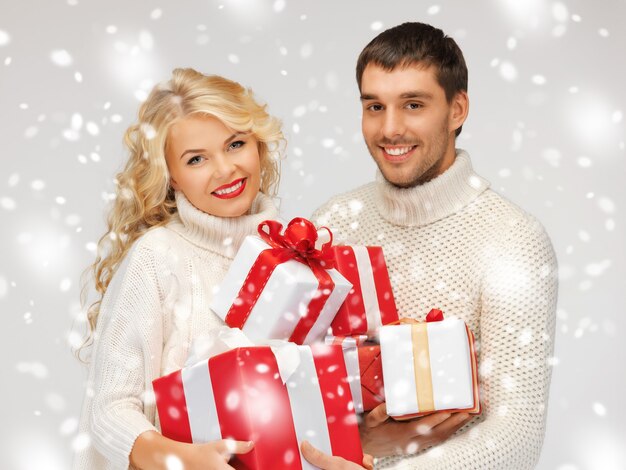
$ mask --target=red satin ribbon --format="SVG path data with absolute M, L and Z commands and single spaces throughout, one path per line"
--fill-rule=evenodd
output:
M 270 220 L 262 222 L 258 227 L 259 236 L 271 247 L 261 252 L 252 266 L 241 288 L 235 301 L 228 311 L 225 320 L 228 325 L 241 328 L 247 320 L 253 308 L 276 267 L 281 264 L 291 260 L 297 261 L 309 266 L 318 281 L 318 287 L 317 292 L 307 306 L 307 313 L 299 320 L 288 341 L 302 344 L 310 330 L 319 317 L 324 305 L 334 288 L 334 283 L 327 271 L 335 267 L 333 254 L 331 250 L 332 240 L 332 233 L 328 228 L 322 227 L 330 234 L 330 240 L 319 249 L 314 248 L 318 237 L 317 230 L 311 222 L 303 218 L 295 218 L 290 221 L 283 234 L 280 222 Z
M 444 317 L 443 313 L 441 310 L 437 309 L 431 309 L 429 313 L 427 314 L 426 318 L 426 322 L 432 322 L 443 321 Z
M 436 322 L 444 320 L 444 315 L 442 311 L 438 309 L 431 309 L 427 315 L 426 314 L 425 322 Z M 414 319 L 408 318 L 402 318 L 400 319 L 389 323 L 386 325 L 414 324 L 421 323 Z

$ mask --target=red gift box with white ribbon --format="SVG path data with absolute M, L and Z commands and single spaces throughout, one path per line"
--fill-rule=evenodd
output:
M 349 337 L 329 336 L 325 338 L 326 344 L 334 344 L 342 346 L 346 368 L 354 402 L 354 406 L 357 413 L 371 410 L 385 401 L 380 346 L 367 341 L 367 335 L 360 335 Z
M 245 441 L 252 440 L 255 444 L 253 451 L 235 457 L 230 464 L 236 468 L 249 469 L 315 469 L 300 455 L 299 444 L 305 439 L 326 453 L 360 464 L 363 457 L 358 428 L 341 347 L 318 344 L 308 347 L 285 342 L 282 346 L 257 346 L 237 347 L 155 380 L 153 383 L 162 435 L 179 441 L 199 443 L 226 438 Z
M 353 286 L 332 322 L 332 334 L 338 336 L 349 336 L 361 334 L 366 334 L 371 337 L 375 335 L 381 326 L 398 320 L 398 315 L 382 247 L 372 246 L 334 246 L 333 250 L 337 269 Z
M 318 249 L 315 245 L 318 238 L 318 231 L 311 222 L 301 217 L 291 221 L 283 232 L 282 224 L 276 221 L 266 221 L 260 224 L 258 230 L 259 236 L 246 237 L 225 277 L 214 293 L 210 308 L 231 327 L 241 328 L 251 340 L 282 339 L 299 344 L 310 344 L 323 338 L 340 307 L 352 286 L 336 269 L 332 249 L 332 233 L 327 229 L 331 239 Z

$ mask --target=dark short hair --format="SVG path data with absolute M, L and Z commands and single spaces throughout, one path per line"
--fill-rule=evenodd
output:
M 403 67 L 419 63 L 428 66 L 432 65 L 436 67 L 436 79 L 445 92 L 446 98 L 449 103 L 459 91 L 467 91 L 468 75 L 467 67 L 462 52 L 455 41 L 441 30 L 427 24 L 415 22 L 407 22 L 384 31 L 374 38 L 362 51 L 357 61 L 356 72 L 357 83 L 360 91 L 363 72 L 368 64 L 372 63 L 390 71 L 394 70 L 397 66 Z

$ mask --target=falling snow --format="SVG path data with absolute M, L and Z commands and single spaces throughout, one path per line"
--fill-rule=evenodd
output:
M 91 447 L 91 437 L 77 433 L 85 372 L 67 351 L 82 344 L 86 317 L 78 303 L 82 270 L 95 260 L 97 241 L 105 230 L 105 208 L 116 198 L 112 180 L 127 154 L 121 142 L 126 127 L 137 122 L 138 106 L 173 67 L 193 65 L 208 73 L 226 74 L 252 89 L 282 121 L 289 140 L 280 183 L 281 217 L 308 215 L 331 196 L 371 181 L 376 167 L 366 150 L 360 128 L 361 108 L 353 71 L 357 53 L 367 40 L 410 13 L 366 6 L 341 9 L 276 0 L 250 7 L 252 1 L 206 2 L 182 13 L 154 1 L 135 11 L 116 8 L 100 23 L 92 18 L 89 1 L 67 0 L 47 7 L 45 21 L 34 18 L 33 28 L 44 41 L 29 41 L 25 7 L 16 6 L 0 18 L 0 53 L 5 153 L 0 174 L 0 213 L 4 218 L 0 272 L 0 310 L 14 319 L 10 340 L 25 347 L 2 364 L 17 396 L 32 396 L 33 402 L 20 401 L 7 415 L 41 443 L 38 458 L 18 445 L 20 437 L 8 438 L 4 451 L 19 468 L 68 468 L 72 453 Z M 619 355 L 620 315 L 626 306 L 616 292 L 624 291 L 624 189 L 619 175 L 623 175 L 625 121 L 618 59 L 624 39 L 622 5 L 605 8 L 567 2 L 516 2 L 509 0 L 495 6 L 422 4 L 421 16 L 444 24 L 452 18 L 461 19 L 455 30 L 447 31 L 461 43 L 470 67 L 471 114 L 458 143 L 470 152 L 476 171 L 490 181 L 492 187 L 538 218 L 552 239 L 559 264 L 559 292 L 555 352 L 546 362 L 559 370 L 552 377 L 558 400 L 551 404 L 546 442 L 542 455 L 545 466 L 562 470 L 626 468 L 626 461 L 606 423 L 624 420 L 623 409 L 611 390 L 624 388 L 623 377 L 604 379 L 596 367 L 598 350 Z M 508 331 L 516 348 L 531 348 L 543 341 L 542 332 L 524 328 Z M 340 209 L 345 216 L 362 216 L 366 202 L 354 199 Z M 432 282 L 445 293 L 450 280 L 423 280 L 418 272 L 414 279 L 393 275 L 394 282 Z M 499 366 L 486 357 L 479 367 L 481 377 L 496 374 Z M 502 420 L 516 412 L 513 406 L 499 405 L 494 411 Z M 139 130 L 148 140 L 156 137 L 156 129 L 144 123 Z M 520 385 L 511 377 L 497 378 L 511 392 Z M 182 461 L 168 455 L 167 469 L 182 470 Z M 580 373 L 602 386 L 580 388 Z M 581 67 L 579 50 L 594 50 Z M 402 258 L 406 247 L 389 246 L 391 252 Z M 575 409 L 579 415 L 575 426 L 565 426 Z M 589 451 L 568 455 L 565 445 Z M 240 397 L 234 393 L 227 404 L 237 407 Z M 438 449 L 427 457 L 437 459 L 446 451 Z M 63 36 L 71 28 L 80 41 Z M 474 427 L 468 435 L 480 440 L 480 432 Z M 577 434 L 598 437 L 591 444 Z M 292 462 L 298 455 L 286 453 L 283 458 Z M 520 360 L 518 367 L 539 367 Z M 267 373 L 267 366 L 259 363 L 258 373 Z M 365 221 L 352 224 L 355 234 Z M 586 351 L 582 363 L 576 351 Z M 388 234 L 379 233 L 383 245 Z
M 513 64 L 507 61 L 505 61 L 500 64 L 499 70 L 501 77 L 507 81 L 511 82 L 516 80 L 518 74 L 517 69 Z
M 18 372 L 31 375 L 37 379 L 43 379 L 47 378 L 49 374 L 48 369 L 45 365 L 39 362 L 19 362 L 15 367 Z
M 441 7 L 438 5 L 432 5 L 427 9 L 427 13 L 432 16 L 437 14 L 441 11 Z
M 67 50 L 62 49 L 60 50 L 53 50 L 50 55 L 50 58 L 55 65 L 62 67 L 67 67 L 73 63 L 73 59 Z
M 0 30 L 0 47 L 9 44 L 11 40 L 9 33 L 1 29 Z

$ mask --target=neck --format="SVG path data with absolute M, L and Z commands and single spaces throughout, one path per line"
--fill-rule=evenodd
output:
M 420 226 L 434 222 L 454 213 L 471 202 L 488 187 L 489 183 L 474 172 L 468 154 L 462 150 L 457 150 L 451 164 L 444 166 L 444 170 L 425 182 L 408 188 L 400 188 L 385 180 L 382 173 L 378 172 L 377 179 L 377 206 L 382 217 L 394 225 L 411 226 Z
M 237 217 L 219 217 L 208 214 L 194 207 L 181 192 L 176 191 L 176 200 L 178 213 L 167 226 L 195 245 L 221 254 L 232 259 L 246 236 L 258 234 L 257 227 L 261 222 L 278 218 L 278 211 L 270 198 L 262 193 L 258 194 L 247 214 Z

